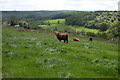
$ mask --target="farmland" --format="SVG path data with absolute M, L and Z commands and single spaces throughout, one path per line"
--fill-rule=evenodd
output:
M 92 32 L 96 34 L 99 30 L 95 29 L 92 29 L 86 28 L 82 26 L 75 26 L 65 25 L 65 19 L 55 19 L 53 20 L 46 20 L 45 23 L 47 24 L 49 21 L 50 25 L 40 25 L 38 26 L 44 28 L 42 29 L 51 28 L 49 27 L 53 28 L 54 27 L 59 29 L 60 30 L 59 28 L 63 27 L 61 28 L 63 29 L 67 27 L 70 27 L 76 30 L 77 33 L 78 31 L 81 32 L 81 31 L 88 32 Z M 60 23 L 58 25 L 58 20 Z
M 118 76 L 118 45 L 116 44 L 110 43 L 103 41 L 97 40 L 93 40 L 93 42 L 89 41 L 90 40 L 86 37 L 87 38 L 82 38 L 79 36 L 75 36 L 80 39 L 80 42 L 75 42 L 72 40 L 74 36 L 70 34 L 69 35 L 69 40 L 68 44 L 66 44 L 57 40 L 54 34 L 50 33 L 42 32 L 42 31 L 38 33 L 36 32 L 22 32 L 11 27 L 3 27 L 2 36 L 3 34 L 2 45 L 2 57 L 3 65 L 2 63 L 3 78 L 117 78 Z
M 118 41 L 120 34 L 118 33 L 120 29 L 119 21 L 118 16 L 120 16 L 117 11 L 62 11 L 27 11 L 29 12 L 23 11 L 3 11 L 2 34 L 2 77 L 5 78 L 118 78 L 119 69 L 118 64 Z M 59 41 L 56 37 L 54 33 L 54 32 L 67 33 L 69 37 L 68 38 L 68 43 L 60 42 Z M 78 42 L 73 41 L 73 38 L 77 38 L 81 40 Z M 89 41 L 89 37 L 93 37 L 93 41 Z
M 81 27 L 77 28 L 76 29 L 75 27 L 76 31 L 80 31 L 91 32 L 96 33 L 100 30 L 94 29 L 92 29 Z

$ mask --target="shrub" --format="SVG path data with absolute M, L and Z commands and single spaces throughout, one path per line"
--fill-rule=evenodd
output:
M 100 26 L 100 31 L 106 31 L 108 29 L 109 25 L 107 23 L 103 22 L 104 23 L 100 23 L 99 28 Z
M 106 32 L 99 32 L 95 35 L 98 37 L 102 37 L 101 38 L 107 39 L 107 35 L 108 36 Z
M 87 32 L 87 36 L 91 37 L 89 36 L 94 37 L 95 37 L 95 33 L 91 32 Z

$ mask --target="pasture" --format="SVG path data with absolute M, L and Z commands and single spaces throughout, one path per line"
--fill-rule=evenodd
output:
M 52 24 L 57 24 L 59 20 L 60 24 L 64 24 L 65 23 L 65 19 L 54 19 L 52 20 L 48 20 L 44 22 L 47 23 L 48 21 Z
M 2 66 L 3 78 L 117 78 L 118 76 L 118 46 L 117 44 L 109 43 L 104 41 L 94 40 L 92 42 L 87 38 L 81 38 L 77 36 L 76 37 L 80 39 L 80 42 L 76 42 L 72 40 L 74 36 L 70 35 L 69 36 L 69 42 L 67 43 L 59 42 L 54 34 L 43 32 L 38 33 L 32 32 L 22 32 L 10 27 L 3 27 L 2 40 L 2 62 L 3 62 Z
M 65 25 L 65 19 L 55 19 L 51 20 L 47 20 L 43 22 L 47 24 L 49 21 L 50 25 L 40 25 L 38 26 L 44 28 L 42 29 L 47 29 L 48 28 L 49 29 L 56 28 L 62 31 L 67 27 L 72 28 L 75 30 L 77 31 L 75 32 L 84 32 L 82 31 L 87 32 L 91 32 L 96 34 L 99 30 L 95 29 L 86 28 L 82 26 L 74 26 L 76 25 L 73 26 L 69 25 Z M 60 23 L 58 25 L 58 20 Z
M 99 30 L 95 29 L 91 29 L 83 27 L 76 27 L 76 29 L 75 27 L 76 31 L 80 31 L 81 33 L 81 31 L 88 32 L 92 32 L 96 34 Z

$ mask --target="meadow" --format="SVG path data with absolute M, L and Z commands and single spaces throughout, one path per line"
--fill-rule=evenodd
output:
M 59 42 L 56 37 L 55 34 L 43 32 L 38 32 L 40 33 L 34 32 L 23 32 L 15 29 L 11 27 L 3 27 L 2 30 L 3 30 L 2 37 L 2 66 L 3 78 L 117 78 L 118 76 L 118 44 L 109 43 L 105 41 L 95 40 L 94 38 L 92 42 L 87 38 L 82 38 L 78 36 L 75 36 L 80 39 L 80 42 L 75 42 L 72 40 L 74 36 L 69 34 L 69 41 L 67 44 L 62 42 Z M 56 21 L 52 20 L 54 21 L 50 21 L 51 23 Z
M 92 32 L 96 34 L 99 30 L 95 29 L 91 29 L 83 27 L 76 27 L 75 29 L 76 31 L 80 31 L 81 33 L 81 31 L 88 32 Z
M 44 21 L 45 25 L 39 25 L 37 26 L 41 27 L 46 30 L 46 29 L 50 29 L 49 30 L 53 28 L 57 28 L 58 30 L 63 31 L 67 28 L 71 28 L 75 30 L 77 32 L 91 32 L 96 34 L 96 33 L 100 31 L 96 29 L 94 29 L 86 28 L 82 26 L 76 26 L 78 25 L 74 26 L 76 25 L 73 26 L 69 25 L 65 25 L 65 19 L 54 19 L 52 20 L 48 20 Z M 49 22 L 50 25 L 48 25 Z M 59 20 L 59 25 L 58 23 Z

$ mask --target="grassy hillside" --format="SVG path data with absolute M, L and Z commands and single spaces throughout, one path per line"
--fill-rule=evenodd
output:
M 48 21 L 52 24 L 57 24 L 59 20 L 60 22 L 60 24 L 64 24 L 65 23 L 65 19 L 52 19 L 54 20 L 50 20 Z M 47 21 L 44 22 L 47 23 L 48 19 Z
M 114 44 L 106 42 L 94 40 L 91 42 L 86 38 L 81 38 L 77 36 L 76 37 L 80 38 L 81 42 L 76 42 L 72 41 L 72 40 L 74 36 L 69 35 L 69 40 L 68 44 L 66 44 L 57 40 L 54 34 L 46 33 L 42 32 L 38 33 L 30 32 L 22 32 L 9 27 L 3 27 L 3 41 L 2 45 L 3 47 L 2 54 L 3 54 L 2 58 L 3 63 L 2 67 L 3 71 L 3 77 L 10 78 L 111 78 L 115 77 L 114 78 L 118 77 L 118 48 L 117 44 Z
M 95 29 L 91 29 L 83 27 L 79 27 L 75 28 L 77 30 L 75 31 L 80 31 L 91 32 L 96 33 L 100 30 Z
M 76 32 L 80 31 L 79 32 L 85 31 L 83 32 L 92 32 L 96 34 L 99 30 L 95 29 L 86 28 L 82 26 L 77 26 L 65 25 L 65 19 L 55 19 L 51 20 L 47 20 L 43 22 L 46 24 L 50 23 L 49 24 L 51 25 L 40 25 L 38 26 L 43 28 L 44 29 L 48 29 L 46 28 L 52 29 L 57 28 L 55 29 L 63 31 L 67 28 L 65 27 L 73 28 Z M 59 20 L 59 25 L 58 23 Z
M 120 23 L 118 19 L 119 19 L 118 17 L 120 16 L 118 11 L 84 11 L 27 11 L 3 11 L 3 21 L 9 21 L 6 23 L 10 23 L 12 27 L 13 26 L 17 24 L 21 25 L 21 27 L 34 29 L 38 29 L 43 28 L 44 30 L 51 31 L 57 31 L 62 32 L 73 33 L 81 36 L 87 36 L 98 37 L 110 40 L 113 39 L 115 40 L 114 43 L 118 43 L 118 37 L 120 36 L 118 32 L 118 31 L 120 27 Z M 23 24 L 24 21 L 27 24 Z M 39 24 L 39 28 L 38 26 Z
M 77 12 L 74 13 L 73 11 L 73 15 L 70 16 L 66 18 L 65 17 L 66 21 L 65 23 L 68 25 L 73 25 L 71 26 L 75 25 L 79 26 L 83 26 L 87 28 L 93 29 L 97 29 L 100 31 L 96 34 L 92 33 L 93 35 L 90 36 L 100 37 L 106 39 L 110 39 L 114 38 L 117 43 L 118 41 L 118 37 L 120 36 L 118 32 L 119 32 L 118 30 L 120 29 L 120 25 L 119 16 L 120 16 L 118 11 L 97 11 L 93 12 L 85 12 L 76 14 Z M 89 36 L 91 34 L 90 32 Z

